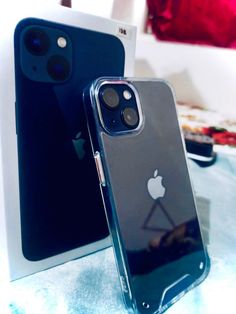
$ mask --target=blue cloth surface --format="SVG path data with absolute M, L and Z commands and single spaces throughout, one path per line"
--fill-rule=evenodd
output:
M 236 157 L 220 154 L 215 164 L 207 168 L 201 168 L 193 162 L 189 161 L 190 171 L 197 200 L 199 216 L 205 241 L 207 245 L 211 261 L 211 269 L 209 275 L 203 283 L 189 292 L 169 309 L 166 313 L 173 314 L 192 314 L 235 313 L 236 271 L 236 180 Z M 0 314 L 10 313 L 19 314 L 72 314 L 77 313 L 86 314 L 127 313 L 124 306 L 113 255 L 112 247 L 105 250 L 27 277 L 8 284 L 0 287 L 1 291 L 0 308 Z

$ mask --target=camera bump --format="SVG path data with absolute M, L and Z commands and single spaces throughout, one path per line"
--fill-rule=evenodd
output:
M 126 82 L 112 81 L 108 81 L 102 83 L 99 87 L 97 94 L 97 102 L 98 110 L 100 114 L 100 120 L 105 130 L 109 133 L 114 135 L 116 134 L 134 132 L 138 127 L 142 119 L 138 95 L 135 91 L 132 85 Z
M 72 68 L 72 45 L 69 37 L 64 32 L 57 28 L 38 25 L 31 25 L 33 26 L 28 26 L 22 31 L 20 43 L 21 61 L 21 68 L 24 74 L 30 79 L 34 81 L 47 82 L 64 82 L 70 77 Z

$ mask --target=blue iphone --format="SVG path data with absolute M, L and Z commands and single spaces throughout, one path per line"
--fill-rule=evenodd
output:
M 94 165 L 82 102 L 82 90 L 89 82 L 102 75 L 123 75 L 124 69 L 124 49 L 120 40 L 114 36 L 60 24 L 38 19 L 29 18 L 21 21 L 16 27 L 14 39 L 15 62 L 16 100 L 16 127 L 18 147 L 18 155 L 22 248 L 25 258 L 32 261 L 37 261 L 77 248 L 82 248 L 91 243 L 101 243 L 98 247 L 102 248 L 101 241 L 107 238 L 109 234 L 105 217 Z
M 127 307 L 135 313 L 161 313 L 191 288 L 200 283 L 207 275 L 209 268 L 209 260 L 203 243 L 182 140 L 178 123 L 174 99 L 171 88 L 164 81 L 151 79 L 149 80 L 114 78 L 97 79 L 85 92 L 84 99 L 94 156 L 97 168 L 108 221 L 113 240 L 115 254 L 119 271 L 121 286 Z

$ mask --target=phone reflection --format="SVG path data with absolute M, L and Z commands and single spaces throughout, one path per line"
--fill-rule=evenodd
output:
M 164 235 L 155 237 L 149 241 L 148 245 L 145 249 L 134 251 L 127 250 L 127 255 L 129 263 L 130 271 L 131 275 L 137 275 L 146 274 L 161 266 L 172 262 L 192 253 L 203 249 L 201 235 L 198 222 L 197 217 L 175 227 L 171 231 L 167 231 Z

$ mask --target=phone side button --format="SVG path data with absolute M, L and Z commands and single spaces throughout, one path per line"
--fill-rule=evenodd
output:
M 120 275 L 120 280 L 122 289 L 124 293 L 128 293 L 129 292 L 127 282 L 126 276 Z
M 17 104 L 15 100 L 15 130 L 17 135 L 18 131 L 18 115 L 17 112 L 18 114 L 17 108 Z
M 106 186 L 105 177 L 102 164 L 101 159 L 100 153 L 97 150 L 94 155 L 95 162 L 97 170 L 100 183 L 102 186 Z

